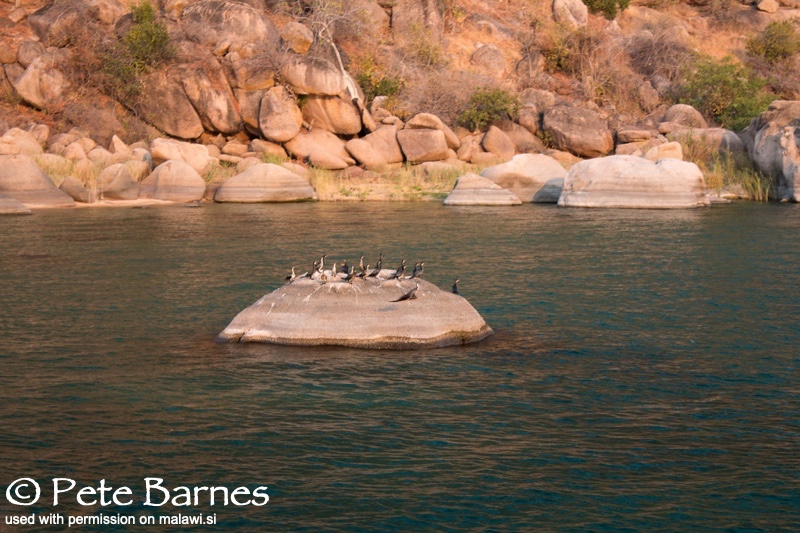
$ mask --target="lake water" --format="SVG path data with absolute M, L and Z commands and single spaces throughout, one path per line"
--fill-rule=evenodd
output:
M 0 530 L 31 531 L 6 525 L 1 517 L 39 513 L 143 516 L 216 514 L 217 525 L 194 530 L 351 531 L 798 531 L 800 520 L 800 206 L 741 204 L 687 211 L 587 210 L 528 205 L 515 208 L 446 208 L 438 204 L 316 204 L 125 208 L 36 211 L 32 217 L 0 217 Z M 214 338 L 239 311 L 279 285 L 293 264 L 304 271 L 319 254 L 355 262 L 362 253 L 373 264 L 381 251 L 388 266 L 425 260 L 425 278 L 445 289 L 459 276 L 461 292 L 495 329 L 496 335 L 476 345 L 427 351 L 380 351 L 214 343 Z M 145 477 L 162 477 L 166 486 L 269 486 L 266 506 L 143 506 Z M 52 507 L 52 477 L 95 486 L 101 481 L 133 489 L 132 505 L 79 506 L 73 490 Z M 42 499 L 30 508 L 10 505 L 6 487 L 23 476 L 42 483 Z M 91 531 L 193 530 L 137 527 L 83 527 Z

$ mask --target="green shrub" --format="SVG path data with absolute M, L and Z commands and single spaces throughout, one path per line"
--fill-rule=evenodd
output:
M 720 62 L 716 62 L 707 57 L 697 63 L 695 70 L 686 74 L 684 83 L 678 90 L 678 102 L 692 105 L 704 115 L 712 117 L 722 126 L 734 130 L 741 130 L 749 124 L 750 120 L 764 110 L 772 100 L 772 96 L 765 90 L 766 82 L 752 73 L 748 68 L 735 64 L 731 58 L 726 58 Z
M 796 31 L 791 21 L 771 22 L 762 32 L 748 41 L 746 47 L 749 54 L 763 58 L 770 63 L 774 63 L 792 56 L 800 51 L 800 36 Z
M 602 13 L 604 17 L 610 20 L 614 19 L 616 17 L 617 13 L 622 11 L 628 7 L 630 3 L 630 0 L 585 0 L 585 3 L 592 13 Z
M 133 23 L 130 29 L 119 41 L 102 45 L 99 50 L 100 70 L 93 78 L 102 91 L 116 98 L 122 102 L 126 102 L 139 96 L 142 92 L 140 77 L 159 64 L 169 59 L 172 53 L 169 36 L 165 26 L 156 20 L 156 12 L 151 4 L 144 2 L 132 8 Z
M 130 30 L 123 38 L 123 42 L 132 61 L 140 71 L 165 61 L 170 55 L 169 36 L 165 26 L 156 21 L 154 8 L 151 4 L 144 2 L 132 8 L 132 14 L 134 23 Z
M 395 97 L 402 88 L 403 84 L 402 80 L 387 74 L 379 67 L 375 63 L 373 56 L 366 56 L 359 64 L 357 68 L 356 80 L 363 90 L 365 94 L 365 99 L 368 104 L 377 96 Z
M 466 107 L 458 117 L 458 122 L 468 128 L 475 130 L 482 130 L 494 120 L 505 118 L 510 118 L 516 115 L 520 107 L 520 101 L 516 96 L 503 89 L 497 88 L 485 87 L 477 90 L 472 94 Z

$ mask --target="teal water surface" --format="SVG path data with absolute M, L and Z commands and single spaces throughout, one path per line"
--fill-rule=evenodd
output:
M 798 531 L 800 521 L 800 206 L 740 204 L 689 211 L 582 210 L 530 205 L 507 209 L 451 208 L 430 204 L 317 204 L 38 210 L 31 217 L 0 217 L 0 517 L 33 513 L 157 515 L 216 513 L 217 524 L 195 530 L 286 531 Z M 388 266 L 425 260 L 425 278 L 445 289 L 459 276 L 461 292 L 495 329 L 496 335 L 476 345 L 427 351 L 390 351 L 217 344 L 213 339 L 239 311 L 279 285 L 292 265 L 304 270 L 322 253 L 354 263 L 362 253 L 373 263 L 381 251 Z M 144 507 L 143 478 L 162 477 L 166 486 L 268 486 L 269 503 L 264 507 L 215 505 Z M 133 488 L 135 502 L 129 506 L 79 506 L 73 496 L 52 508 L 49 481 L 57 477 Z M 5 498 L 7 486 L 22 476 L 42 481 L 45 498 L 30 508 L 11 505 Z M 148 528 L 83 527 L 87 530 L 144 530 Z

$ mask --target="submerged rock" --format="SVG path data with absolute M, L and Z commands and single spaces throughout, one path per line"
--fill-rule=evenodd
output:
M 259 342 L 303 346 L 334 345 L 378 349 L 399 349 L 432 348 L 476 342 L 494 333 L 476 310 L 461 296 L 444 291 L 424 280 L 355 279 L 352 284 L 338 280 L 322 284 L 317 281 L 305 278 L 278 288 L 238 314 L 219 336 L 218 340 L 234 342 Z M 414 299 L 395 301 L 414 287 L 418 281 L 419 286 Z

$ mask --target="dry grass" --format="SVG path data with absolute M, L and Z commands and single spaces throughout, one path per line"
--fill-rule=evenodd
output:
M 222 163 L 221 164 L 212 166 L 200 176 L 205 180 L 206 183 L 222 183 L 224 182 L 238 173 L 236 164 Z
M 86 188 L 91 190 L 96 189 L 97 183 L 97 178 L 104 167 L 104 164 L 99 162 L 90 162 L 89 160 L 75 161 L 61 158 L 57 159 L 48 157 L 46 153 L 42 156 L 38 156 L 34 158 L 37 164 L 53 181 L 58 186 L 63 182 L 66 177 L 72 176 L 82 183 Z
M 345 172 L 335 172 L 312 168 L 310 181 L 321 201 L 437 201 L 443 199 L 452 189 L 458 177 L 468 171 L 450 170 L 438 170 L 426 173 L 419 167 L 405 165 L 379 174 L 369 173 L 363 176 L 351 177 Z

